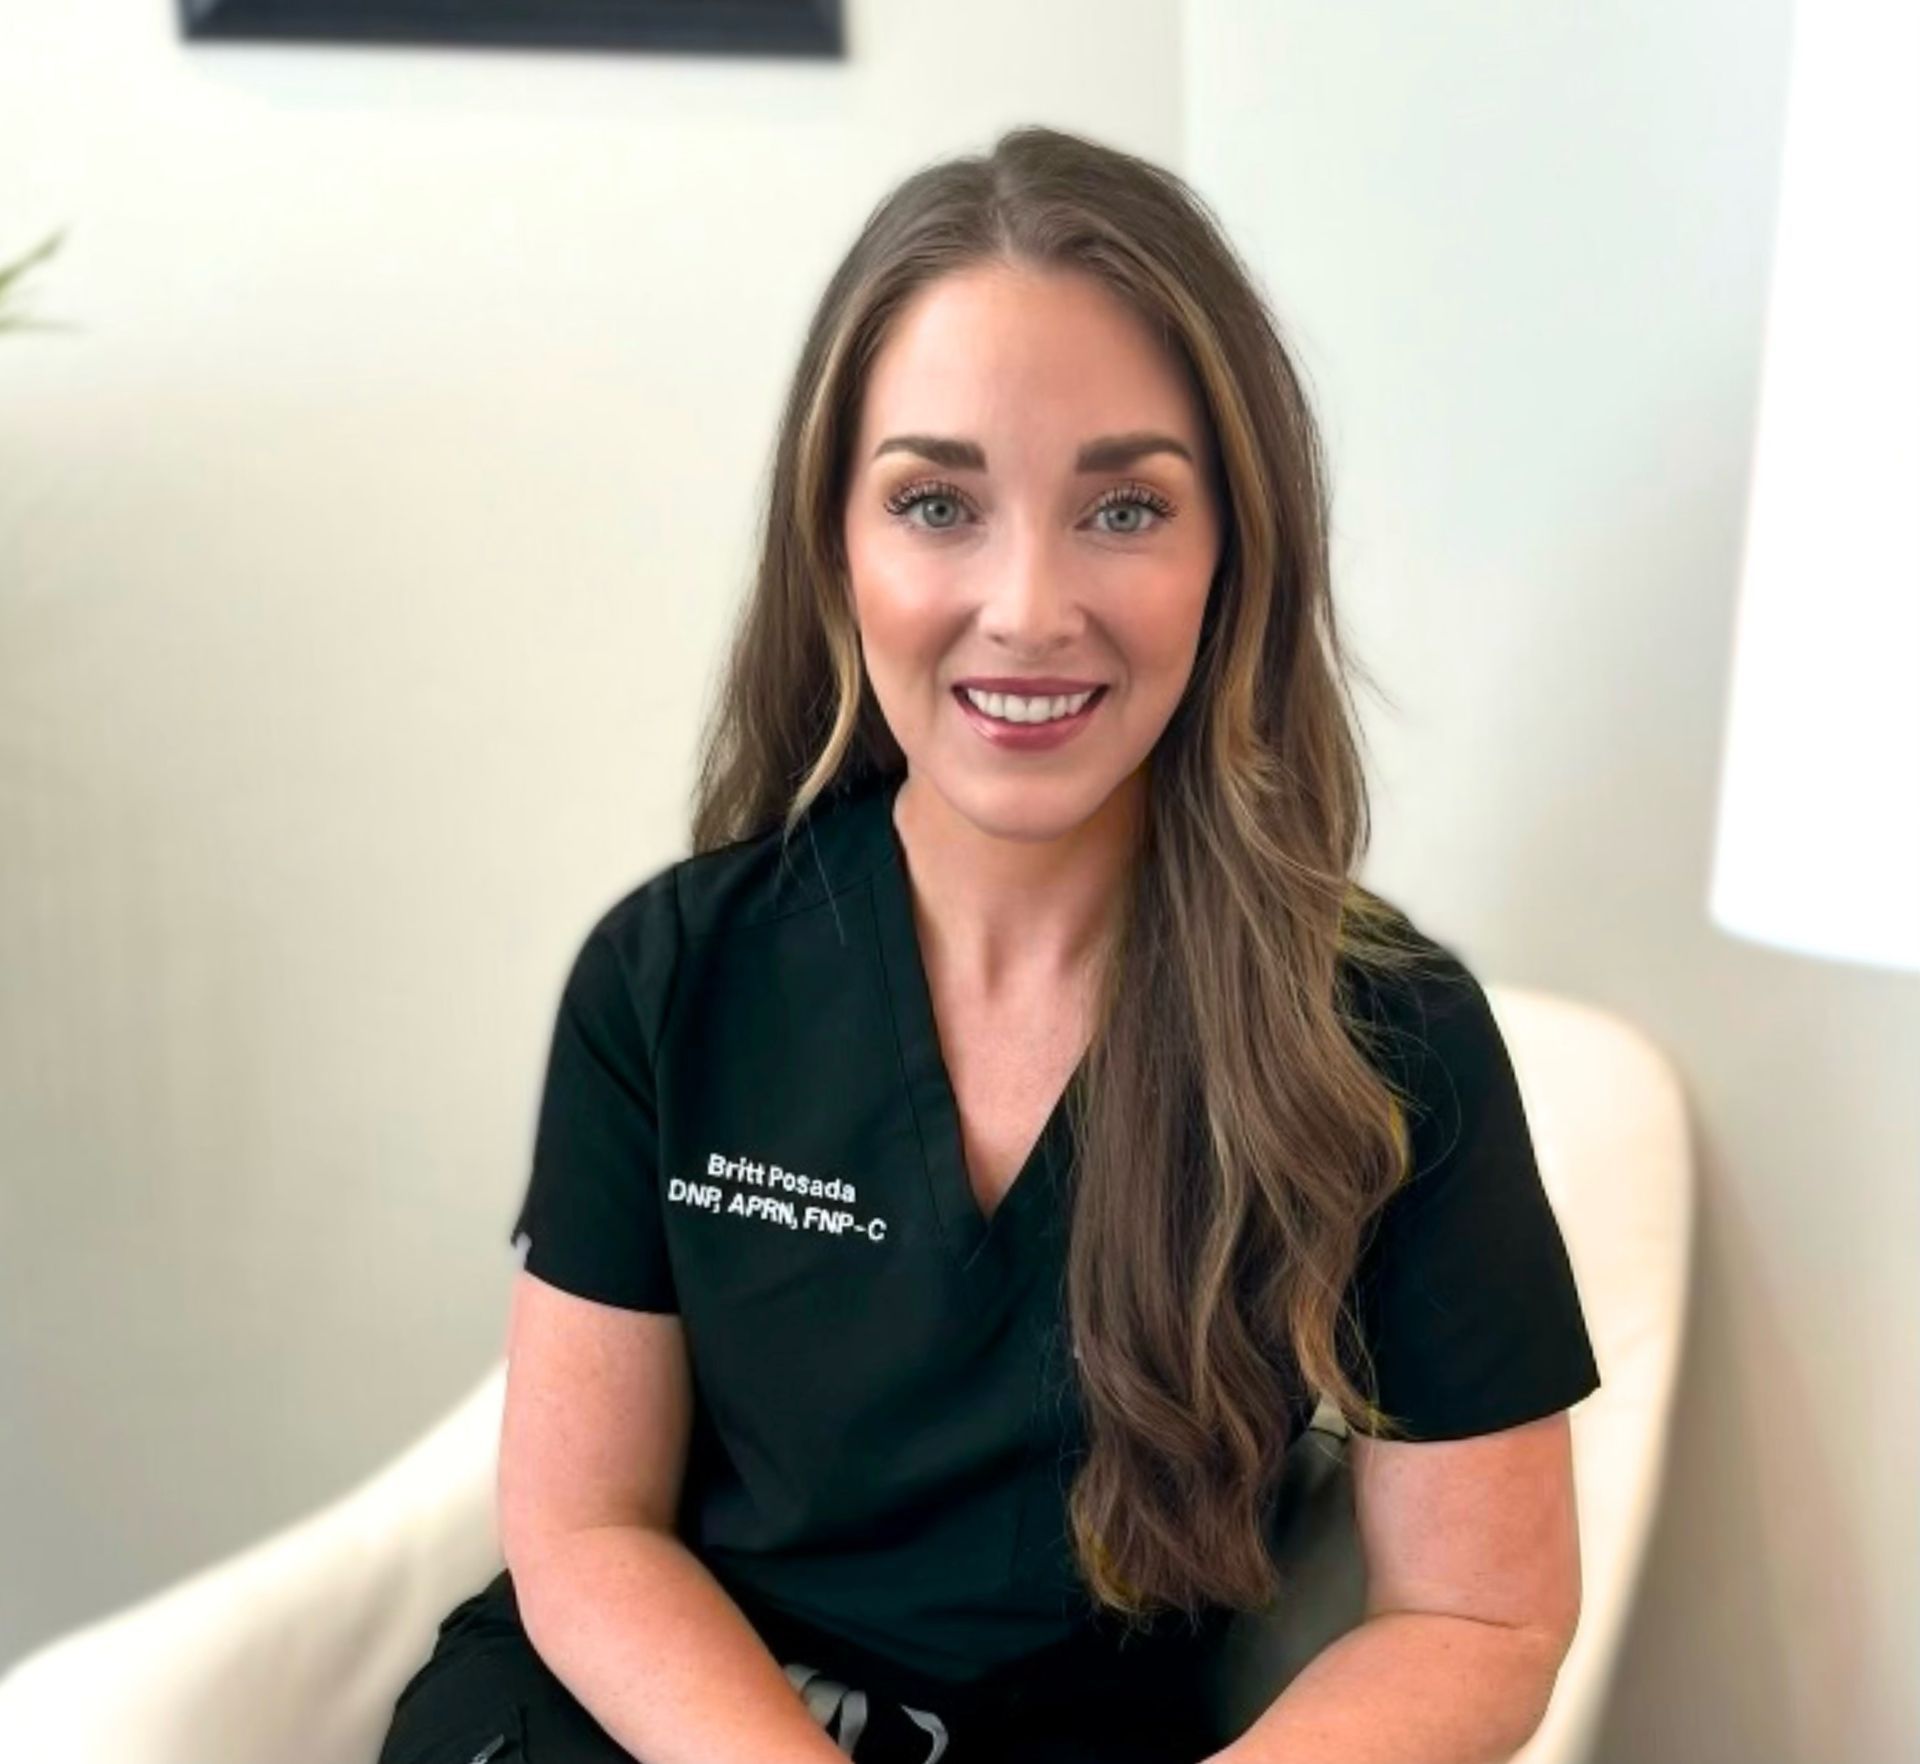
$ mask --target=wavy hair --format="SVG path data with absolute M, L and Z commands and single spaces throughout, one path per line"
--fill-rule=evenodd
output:
M 1289 1441 L 1281 1398 L 1312 1394 L 1388 1437 L 1349 1291 L 1370 1223 L 1409 1168 L 1403 1099 L 1366 1051 L 1382 1027 L 1363 1010 L 1352 973 L 1416 966 L 1424 947 L 1402 913 L 1353 879 L 1368 838 L 1367 797 L 1347 676 L 1373 683 L 1341 647 L 1330 595 L 1327 482 L 1317 424 L 1276 325 L 1207 207 L 1177 176 L 1147 161 L 1052 127 L 1008 130 L 985 152 L 915 171 L 874 208 L 826 287 L 808 328 L 780 421 L 753 582 L 701 740 L 692 827 L 695 852 L 795 826 L 821 794 L 904 773 L 905 761 L 866 682 L 843 552 L 845 497 L 867 375 L 895 314 L 937 277 L 992 263 L 1092 274 L 1140 315 L 1199 392 L 1225 537 L 1187 690 L 1152 752 L 1144 836 L 1099 976 L 1097 1024 L 1073 1103 L 1075 1160 L 1065 1298 L 1089 1444 L 1068 1496 L 1073 1548 L 1094 1604 L 1135 1618 L 1160 1607 L 1264 1609 L 1280 1592 L 1267 1523 Z

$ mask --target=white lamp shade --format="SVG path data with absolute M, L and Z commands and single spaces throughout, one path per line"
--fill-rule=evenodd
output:
M 1803 1 L 1796 9 L 1774 264 L 1725 740 L 1710 914 L 1728 932 L 1805 953 L 1920 972 L 1920 5 L 1877 0 Z

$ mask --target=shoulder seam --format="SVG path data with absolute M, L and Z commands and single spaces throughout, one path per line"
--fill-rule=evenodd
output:
M 669 867 L 667 892 L 672 930 L 672 954 L 648 1053 L 649 1066 L 657 1078 L 659 1051 L 664 1043 L 668 1022 L 678 999 L 680 978 L 683 970 L 682 956 L 685 944 L 685 927 L 680 895 L 681 861 Z
M 884 854 L 851 876 L 842 876 L 837 885 L 819 864 L 816 851 L 816 870 L 827 879 L 816 895 L 771 913 L 735 921 L 702 931 L 683 928 L 683 937 L 689 942 L 724 936 L 735 931 L 745 931 L 780 923 L 790 918 L 828 906 L 842 898 L 855 893 L 868 883 L 886 860 Z

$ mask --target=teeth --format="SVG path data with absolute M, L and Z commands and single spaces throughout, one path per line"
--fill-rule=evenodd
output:
M 1078 713 L 1098 688 L 1071 695 L 1045 697 L 1022 697 L 999 693 L 984 693 L 969 687 L 962 687 L 969 701 L 988 716 L 1014 723 L 1041 723 Z

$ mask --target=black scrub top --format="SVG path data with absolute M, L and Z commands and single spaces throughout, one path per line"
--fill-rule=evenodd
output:
M 1066 1492 L 1087 1442 L 1065 1337 L 1064 1260 L 1071 1133 L 1064 1092 L 1020 1173 L 988 1219 L 971 1193 L 892 809 L 898 777 L 865 780 L 818 800 L 783 852 L 779 830 L 671 863 L 605 910 L 579 949 L 559 1001 L 526 1192 L 510 1236 L 530 1273 L 605 1305 L 682 1315 L 697 1396 L 678 1532 L 749 1615 L 770 1608 L 936 1683 L 968 1684 L 1054 1645 L 1120 1631 L 1092 1606 L 1067 1541 Z M 1417 1439 L 1460 1438 L 1565 1409 L 1600 1383 L 1564 1246 L 1541 1186 L 1512 1071 L 1482 991 L 1449 951 L 1425 939 L 1441 977 L 1362 986 L 1362 1005 L 1386 1030 L 1382 1055 L 1419 1100 L 1410 1120 L 1416 1175 L 1387 1205 L 1355 1274 L 1355 1296 L 1383 1407 Z M 1216 1635 L 1230 1612 L 1211 1612 L 1197 1629 L 1175 1612 L 1154 1622 L 1176 1648 Z M 1291 1438 L 1310 1421 L 1310 1403 L 1275 1392 Z

